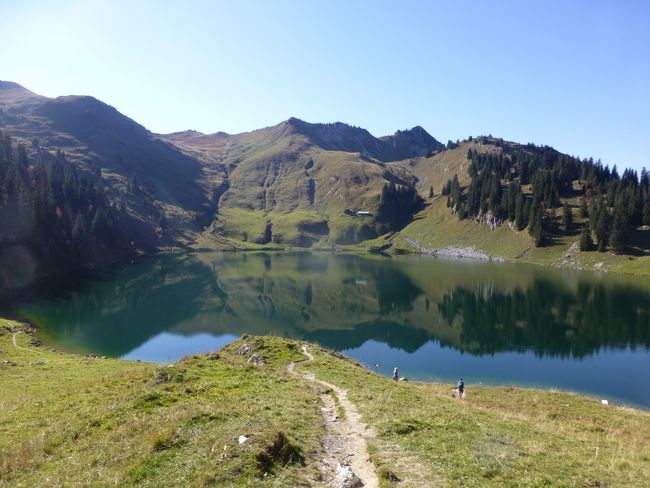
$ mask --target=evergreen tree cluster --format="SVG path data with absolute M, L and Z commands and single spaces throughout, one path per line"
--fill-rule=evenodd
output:
M 600 252 L 610 249 L 616 253 L 622 253 L 628 244 L 631 230 L 641 225 L 650 225 L 650 174 L 644 169 L 640 176 L 629 168 L 620 176 L 615 167 L 611 169 L 592 159 L 583 160 L 562 154 L 547 146 L 540 147 L 530 144 L 522 148 L 511 148 L 501 145 L 504 149 L 498 153 L 482 153 L 468 150 L 470 182 L 464 193 L 455 175 L 443 188 L 443 194 L 448 196 L 448 205 L 454 209 L 461 219 L 481 216 L 490 211 L 495 218 L 513 222 L 518 231 L 527 227 L 537 246 L 542 246 L 550 233 L 561 231 L 568 234 L 574 231 L 573 211 L 569 205 L 561 200 L 581 196 L 578 214 L 582 219 L 589 219 L 589 228 L 580 237 L 587 249 L 593 232 Z M 555 215 L 561 216 L 558 223 Z
M 420 209 L 422 205 L 422 199 L 414 187 L 409 185 L 396 184 L 392 182 L 384 185 L 380 196 L 378 220 L 383 223 L 388 225 L 390 230 L 398 230 L 410 222 L 412 215 Z
M 124 203 L 118 207 L 107 198 L 101 179 L 98 175 L 83 174 L 67 161 L 64 153 L 60 151 L 55 155 L 39 150 L 31 161 L 24 145 L 14 143 L 8 134 L 0 130 L 0 249 L 15 246 L 22 246 L 28 249 L 38 263 L 56 269 L 69 265 L 111 259 L 129 247 L 130 243 L 123 229 L 128 217 Z

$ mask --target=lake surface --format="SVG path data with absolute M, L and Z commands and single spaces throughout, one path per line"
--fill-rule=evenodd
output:
M 34 298 L 18 307 L 17 313 L 41 327 L 45 339 L 64 349 L 146 361 L 170 362 L 188 354 L 217 349 L 243 334 L 270 334 L 313 341 L 345 353 L 382 374 L 390 375 L 395 365 L 405 377 L 454 383 L 461 375 L 470 389 L 478 383 L 537 386 L 589 393 L 601 398 L 650 407 L 650 280 L 621 275 L 580 272 L 523 265 L 445 260 L 410 256 L 392 258 L 319 253 L 238 253 L 167 254 L 148 258 L 118 268 L 98 278 L 90 279 L 69 290 L 61 289 L 53 296 Z

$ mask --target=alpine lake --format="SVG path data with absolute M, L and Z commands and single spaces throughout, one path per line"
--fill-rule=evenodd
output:
M 244 334 L 273 335 L 311 341 L 344 353 L 382 375 L 390 376 L 395 366 L 407 379 L 455 383 L 462 375 L 469 391 L 478 384 L 552 388 L 583 393 L 615 403 L 650 408 L 650 278 L 549 268 L 519 264 L 437 259 L 420 256 L 385 257 L 327 253 L 249 252 L 172 253 L 146 257 L 47 293 L 39 293 L 11 308 L 14 314 L 35 324 L 46 344 L 69 351 L 168 364 L 185 355 L 215 350 Z

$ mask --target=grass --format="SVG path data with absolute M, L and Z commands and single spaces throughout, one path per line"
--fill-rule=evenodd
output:
M 396 486 L 581 486 L 646 486 L 650 479 L 650 455 L 646 449 L 650 433 L 650 415 L 646 412 L 600 405 L 596 400 L 572 394 L 528 389 L 483 387 L 471 388 L 462 402 L 451 397 L 451 385 L 404 382 L 394 383 L 328 351 L 313 346 L 314 362 L 303 366 L 318 377 L 346 388 L 350 399 L 355 402 L 365 421 L 376 429 L 378 436 L 371 449 L 371 455 L 384 475 L 384 486 L 394 486 L 393 477 L 403 481 Z
M 451 398 L 449 385 L 390 381 L 333 352 L 311 345 L 316 360 L 306 364 L 298 342 L 271 337 L 244 337 L 217 353 L 189 356 L 171 366 L 86 357 L 31 346 L 25 326 L 2 319 L 0 331 L 0 360 L 16 364 L 0 366 L 0 486 L 61 486 L 65 484 L 137 486 L 309 486 L 319 479 L 314 465 L 319 453 L 319 438 L 324 434 L 317 391 L 313 384 L 286 372 L 286 365 L 294 360 L 298 372 L 315 372 L 317 377 L 345 388 L 365 420 L 378 434 L 368 447 L 383 486 L 646 486 L 650 478 L 650 416 L 648 412 L 602 405 L 591 399 L 567 393 L 513 388 L 472 387 L 463 401 Z M 244 342 L 264 358 L 264 366 L 251 365 L 242 350 Z M 4 326 L 22 328 L 16 337 L 21 350 L 12 346 L 12 335 Z M 251 437 L 242 445 L 237 440 L 242 433 Z
M 596 251 L 582 252 L 570 249 L 572 245 L 578 241 L 578 235 L 557 235 L 552 237 L 552 241 L 543 247 L 535 248 L 527 230 L 517 231 L 507 223 L 492 231 L 487 225 L 478 224 L 471 220 L 459 220 L 446 205 L 445 197 L 438 196 L 433 199 L 425 210 L 416 216 L 415 220 L 399 233 L 390 237 L 394 249 L 412 253 L 413 249 L 401 237 L 413 239 L 425 247 L 435 249 L 450 246 L 473 247 L 494 257 L 501 257 L 508 260 L 548 266 L 567 267 L 576 269 L 608 271 L 645 275 L 650 275 L 650 255 L 633 256 L 629 255 L 616 255 L 610 252 L 600 252 Z M 366 245 L 379 245 L 382 237 Z
M 446 205 L 446 197 L 439 196 L 434 198 L 427 209 L 416 216 L 415 220 L 398 234 L 399 236 L 414 239 L 424 246 L 430 248 L 440 248 L 450 246 L 456 246 L 475 247 L 493 256 L 515 259 L 532 247 L 532 240 L 526 231 L 517 231 L 505 224 L 492 231 L 486 225 L 478 225 L 472 220 L 459 220 Z M 398 237 L 395 241 L 397 246 L 408 247 Z
M 268 454 L 280 432 L 299 452 L 308 453 L 316 451 L 322 430 L 316 394 L 299 381 L 290 379 L 280 370 L 253 366 L 233 351 L 212 359 L 205 355 L 191 356 L 170 367 L 108 359 L 91 358 L 31 347 L 24 331 L 17 334 L 18 345 L 31 350 L 15 349 L 11 342 L 11 334 L 3 328 L 0 337 L 0 359 L 14 362 L 16 366 L 1 366 L 0 381 L 2 419 L 0 423 L 0 486 L 62 486 L 68 484 L 138 486 L 290 486 L 308 482 L 317 476 L 313 464 L 285 463 L 274 464 Z M 278 339 L 276 349 L 265 354 L 265 360 L 285 363 L 300 356 Z M 237 440 L 240 434 L 250 434 L 250 440 L 240 446 Z M 17 324 L 2 320 L 0 326 Z

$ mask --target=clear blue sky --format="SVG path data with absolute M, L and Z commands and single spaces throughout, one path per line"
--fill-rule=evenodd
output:
M 315 0 L 269 1 L 16 1 L 0 0 L 0 79 L 15 81 L 43 95 L 89 94 L 102 99 L 155 132 L 168 132 L 192 128 L 205 132 L 239 132 L 266 126 L 294 116 L 313 122 L 345 121 L 368 129 L 378 136 L 420 124 L 442 142 L 471 135 L 490 134 L 517 141 L 548 144 L 573 155 L 599 157 L 606 163 L 639 168 L 650 163 L 650 0 L 588 1 L 579 0 L 534 1 L 319 1 Z

